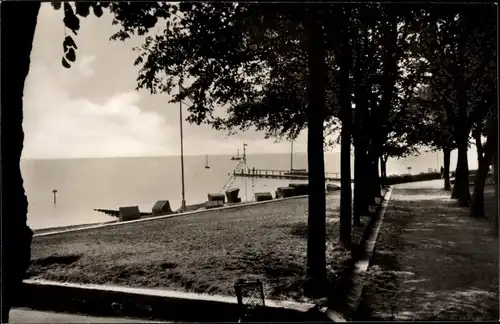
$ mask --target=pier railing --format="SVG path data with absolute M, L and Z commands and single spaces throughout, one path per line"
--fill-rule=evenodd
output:
M 242 169 L 233 173 L 235 176 L 252 177 L 278 178 L 301 179 L 307 179 L 308 175 L 307 171 L 295 170 L 294 171 L 279 169 L 259 169 L 250 168 L 246 169 Z M 339 173 L 325 172 L 325 177 L 328 179 L 339 179 Z

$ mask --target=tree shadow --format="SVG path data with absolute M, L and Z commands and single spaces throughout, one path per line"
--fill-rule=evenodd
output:
M 397 297 L 397 293 L 400 288 L 398 284 L 396 273 L 401 269 L 397 259 L 396 249 L 406 243 L 402 239 L 401 235 L 412 221 L 412 217 L 404 217 L 410 214 L 410 209 L 393 206 L 387 210 L 395 215 L 405 215 L 391 219 L 385 219 L 380 230 L 378 239 L 374 249 L 370 264 L 369 270 L 365 278 L 360 278 L 360 280 L 366 280 L 362 293 L 361 299 L 358 307 L 352 315 L 352 320 L 359 321 L 371 321 L 394 320 L 393 314 L 394 310 L 392 306 Z M 385 316 L 381 316 L 380 309 L 375 310 L 371 305 L 374 298 L 377 298 L 377 305 L 382 304 L 385 311 Z
M 82 254 L 55 254 L 50 256 L 42 258 L 33 259 L 25 274 L 25 279 L 33 277 L 43 272 L 48 268 L 62 266 L 66 266 L 76 262 L 84 255 Z
M 449 193 L 443 190 L 427 189 L 398 189 L 397 195 L 388 208 L 369 270 L 360 305 L 354 317 L 355 320 L 365 321 L 380 320 L 417 320 L 489 319 L 498 318 L 498 253 L 493 252 L 493 248 L 498 246 L 488 231 L 490 227 L 487 219 L 476 219 L 468 216 L 468 208 L 458 207 L 455 200 L 449 199 Z
M 40 258 L 32 260 L 31 264 L 33 265 L 46 266 L 54 264 L 62 264 L 67 265 L 75 262 L 79 260 L 82 256 L 82 254 L 68 254 L 66 255 L 52 255 L 44 258 Z

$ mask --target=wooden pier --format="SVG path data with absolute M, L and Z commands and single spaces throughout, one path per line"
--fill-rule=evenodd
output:
M 244 177 L 267 178 L 279 179 L 302 180 L 307 180 L 308 178 L 307 172 L 292 172 L 289 170 L 263 169 L 250 169 L 232 172 L 235 177 Z M 340 181 L 339 173 L 325 173 L 325 181 Z

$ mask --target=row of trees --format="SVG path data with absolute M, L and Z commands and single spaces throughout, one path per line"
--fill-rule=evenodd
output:
M 418 57 L 431 57 L 427 65 L 427 78 L 418 108 L 433 118 L 427 123 L 422 125 L 421 134 L 431 134 L 431 136 L 420 136 L 424 144 L 443 151 L 445 164 L 445 189 L 450 189 L 448 174 L 450 167 L 449 163 L 451 150 L 458 149 L 458 159 L 456 171 L 456 181 L 451 197 L 457 198 L 461 206 L 468 206 L 471 201 L 467 155 L 471 139 L 476 146 L 478 158 L 478 170 L 476 177 L 471 209 L 471 216 L 484 216 L 483 196 L 486 177 L 496 148 L 497 135 L 496 66 L 496 20 L 492 10 L 487 10 L 482 6 L 465 6 L 462 11 L 432 11 L 420 18 L 420 37 L 418 49 L 414 54 Z M 486 143 L 481 142 L 483 137 L 487 138 Z
M 161 21 L 165 28 L 156 35 L 146 37 L 143 45 L 139 47 L 135 64 L 140 66 L 138 88 L 147 89 L 152 93 L 172 93 L 178 84 L 190 80 L 185 92 L 175 95 L 173 101 L 180 101 L 189 95 L 193 100 L 188 120 L 196 124 L 207 123 L 220 130 L 231 132 L 253 128 L 265 131 L 268 137 L 293 139 L 305 128 L 308 134 L 309 198 L 308 276 L 314 281 L 326 281 L 324 162 L 324 135 L 331 126 L 341 128 L 341 185 L 340 240 L 347 248 L 351 246 L 351 224 L 358 225 L 361 216 L 369 214 L 369 206 L 381 193 L 387 159 L 415 153 L 424 144 L 445 154 L 445 169 L 449 171 L 449 153 L 455 148 L 459 153 L 453 194 L 462 206 L 470 202 L 467 155 L 471 135 L 478 144 L 482 135 L 488 138 L 486 144 L 478 145 L 480 164 L 474 193 L 472 213 L 479 216 L 483 212 L 481 180 L 496 147 L 497 118 L 496 113 L 496 18 L 490 5 L 467 5 L 337 4 L 211 3 L 191 2 L 171 3 L 133 2 L 99 3 L 77 2 L 73 4 L 53 2 L 54 9 L 64 9 L 64 25 L 77 35 L 81 20 L 92 12 L 98 17 L 107 9 L 121 28 L 111 39 L 124 41 L 133 34 L 145 35 Z M 2 33 L 9 30 L 13 57 L 22 60 L 20 70 L 7 72 L 12 90 L 2 98 L 2 104 L 10 110 L 13 118 L 9 130 L 17 150 L 11 160 L 18 171 L 22 145 L 22 106 L 22 95 L 40 3 L 25 3 L 22 8 L 13 3 L 2 3 Z M 14 177 L 20 184 L 12 191 L 17 198 L 15 218 L 25 227 L 27 201 L 23 191 L 21 173 L 17 172 Z M 63 66 L 69 68 L 76 59 L 77 45 L 69 35 L 64 41 Z M 350 154 L 354 146 L 354 199 L 351 191 Z M 217 106 L 229 107 L 223 116 L 216 113 Z
M 139 49 L 136 64 L 140 66 L 138 88 L 147 89 L 153 93 L 172 92 L 176 85 L 187 80 L 194 80 L 184 93 L 177 94 L 173 100 L 178 101 L 188 96 L 194 99 L 189 118 L 190 122 L 211 124 L 214 128 L 227 131 L 244 130 L 252 127 L 265 131 L 268 136 L 293 139 L 302 129 L 308 129 L 309 209 L 308 274 L 312 279 L 325 280 L 325 246 L 324 141 L 325 125 L 340 125 L 341 165 L 340 241 L 347 247 L 351 246 L 351 224 L 359 225 L 361 216 L 369 214 L 369 207 L 380 194 L 388 158 L 406 156 L 425 146 L 444 151 L 446 172 L 450 170 L 449 159 L 452 149 L 458 149 L 458 159 L 452 197 L 458 199 L 460 206 L 468 206 L 471 200 L 467 156 L 471 135 L 478 148 L 479 164 L 471 212 L 473 216 L 484 216 L 483 196 L 485 179 L 496 145 L 497 124 L 496 109 L 496 18 L 490 5 L 459 5 L 319 4 L 298 5 L 239 3 L 183 3 L 179 5 L 160 5 L 147 11 L 153 16 L 174 17 L 161 34 L 147 38 Z M 143 32 L 127 19 L 121 19 L 123 30 L 112 37 L 125 41 L 134 31 Z M 350 158 L 352 145 L 354 149 L 354 196 L 351 192 L 351 171 Z M 215 115 L 217 106 L 229 106 L 225 115 Z M 483 144 L 480 136 L 486 136 L 489 140 Z M 444 187 L 449 188 L 448 177 Z

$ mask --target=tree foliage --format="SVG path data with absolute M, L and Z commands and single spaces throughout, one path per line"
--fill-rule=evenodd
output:
M 316 57 L 320 62 L 311 61 L 312 53 L 309 41 L 316 36 L 307 32 L 310 21 L 305 18 L 303 6 L 296 4 L 284 6 L 278 3 L 203 3 L 199 2 L 163 3 L 143 2 L 82 3 L 52 2 L 55 9 L 65 8 L 64 24 L 76 35 L 79 29 L 79 17 L 87 17 L 91 11 L 98 17 L 108 8 L 120 30 L 111 39 L 124 41 L 134 34 L 145 36 L 154 27 L 160 26 L 160 31 L 155 35 L 145 37 L 145 43 L 135 49 L 138 54 L 135 64 L 140 67 L 137 88 L 152 92 L 174 94 L 172 101 L 177 102 L 189 97 L 193 104 L 189 109 L 188 121 L 198 124 L 207 123 L 218 129 L 232 133 L 253 128 L 265 132 L 266 137 L 293 139 L 314 120 L 328 133 L 342 125 L 344 137 L 352 135 L 356 158 L 361 163 L 355 168 L 358 179 L 369 179 L 370 187 L 365 195 L 374 197 L 380 193 L 378 182 L 378 161 L 416 154 L 422 145 L 449 151 L 458 147 L 461 164 L 465 169 L 469 135 L 480 139 L 479 133 L 486 136 L 488 121 L 495 117 L 496 101 L 496 20 L 484 6 L 471 6 L 363 4 L 350 5 L 322 4 L 320 9 L 307 6 L 306 12 L 314 15 L 313 23 L 320 27 L 322 54 Z M 64 54 L 62 64 L 68 69 L 76 59 L 77 46 L 70 35 L 63 42 Z M 324 80 L 313 80 L 311 66 L 324 61 Z M 311 120 L 311 109 L 322 109 L 323 104 L 310 94 L 312 88 L 324 97 L 325 110 Z M 356 104 L 353 116 L 346 109 L 350 100 Z M 351 150 L 345 140 L 343 150 Z M 179 83 L 186 90 L 180 91 Z

